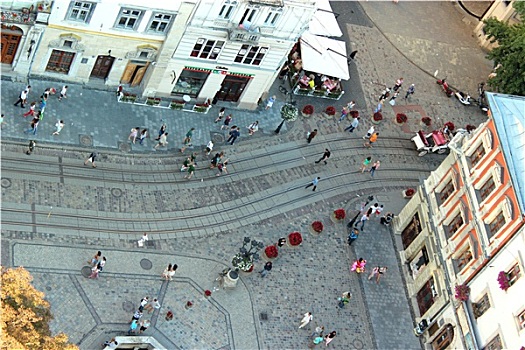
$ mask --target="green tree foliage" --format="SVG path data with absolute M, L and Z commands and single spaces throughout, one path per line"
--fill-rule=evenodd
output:
M 484 21 L 485 25 L 484 30 L 492 42 L 496 42 L 498 46 L 489 53 L 487 58 L 493 60 L 496 65 L 501 64 L 501 67 L 496 70 L 496 76 L 489 79 L 487 83 L 502 93 L 525 96 L 525 22 L 525 2 L 521 1 L 515 1 L 513 5 L 521 20 L 518 24 L 511 25 L 493 18 Z
M 49 322 L 52 318 L 49 308 L 48 302 L 44 300 L 44 294 L 33 287 L 31 283 L 32 277 L 27 270 L 21 267 L 14 269 L 1 268 L 1 328 L 0 349 L 18 349 L 22 350 L 29 349 L 60 350 L 78 350 L 78 347 L 67 342 L 68 338 L 65 334 L 61 333 L 53 337 L 49 328 Z

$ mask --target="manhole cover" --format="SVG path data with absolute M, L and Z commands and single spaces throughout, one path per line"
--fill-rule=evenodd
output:
M 211 138 L 214 144 L 215 143 L 220 143 L 225 142 L 225 138 L 224 138 L 223 134 L 215 132 L 214 132 L 212 133 L 211 134 Z
M 48 286 L 46 286 L 46 290 L 49 291 L 53 290 L 52 289 L 52 287 Z
M 131 150 L 131 145 L 127 143 L 123 143 L 121 141 L 118 146 L 118 149 L 123 152 L 130 152 Z
M 268 320 L 268 314 L 266 312 L 262 312 L 261 314 L 260 312 L 260 319 L 264 321 Z
M 111 193 L 114 197 L 118 198 L 121 197 L 123 193 L 121 189 L 117 188 L 113 188 L 111 189 Z
M 88 135 L 80 135 L 79 140 L 81 145 L 86 146 L 92 146 L 92 137 Z
M 145 259 L 145 258 L 140 261 L 140 265 L 143 269 L 148 270 L 150 270 L 152 267 L 152 263 L 149 259 Z
M 81 270 L 82 275 L 86 278 L 88 278 L 91 274 L 91 267 L 89 266 L 84 266 Z
M 357 349 L 363 349 L 363 342 L 358 339 L 354 339 L 354 341 L 352 343 L 356 350 Z
M 2 178 L 1 181 L 1 187 L 4 188 L 9 188 L 11 185 L 11 180 L 7 178 Z
M 125 312 L 131 313 L 135 311 L 136 311 L 135 308 L 134 304 L 130 301 L 126 301 L 122 303 L 122 307 Z

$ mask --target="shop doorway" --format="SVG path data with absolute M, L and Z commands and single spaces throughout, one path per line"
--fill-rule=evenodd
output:
M 121 81 L 122 84 L 130 84 L 130 86 L 136 86 L 140 84 L 149 65 L 149 62 L 134 61 L 130 61 L 127 65 L 125 70 L 122 76 Z
M 1 64 L 12 64 L 16 54 L 23 32 L 21 29 L 15 26 L 8 27 L 2 24 L 1 31 Z
M 98 56 L 90 76 L 92 78 L 96 78 L 105 79 L 107 78 L 112 67 L 112 65 L 115 59 L 116 58 L 108 55 L 101 55 L 99 56 Z
M 223 81 L 221 85 L 221 89 L 217 93 L 215 97 L 219 101 L 237 102 L 242 94 L 244 90 L 250 79 L 249 77 L 243 77 L 239 76 L 227 75 Z

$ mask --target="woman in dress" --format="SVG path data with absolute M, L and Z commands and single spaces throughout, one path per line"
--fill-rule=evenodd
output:
M 137 137 L 140 131 L 139 127 L 135 127 L 137 128 L 132 128 L 130 134 L 128 138 L 130 141 L 131 139 L 134 144 L 135 142 Z
M 161 276 L 163 278 L 166 280 L 170 279 L 169 278 L 169 272 L 171 271 L 172 267 L 172 266 L 170 263 L 165 270 L 163 272 Z
M 325 345 L 328 346 L 331 341 L 336 337 L 336 331 L 332 331 L 331 333 L 325 336 Z
M 253 135 L 257 130 L 258 132 L 258 126 L 259 122 L 257 121 L 255 121 L 255 122 L 248 126 L 249 135 Z
M 352 266 L 351 271 L 354 271 L 359 274 L 359 273 L 363 273 L 365 270 L 366 264 L 366 260 L 362 259 L 364 258 L 360 258 L 354 262 Z

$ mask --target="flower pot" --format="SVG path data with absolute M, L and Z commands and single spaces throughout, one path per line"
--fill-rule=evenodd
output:
M 301 112 L 302 116 L 306 118 L 310 117 L 312 114 L 308 114 L 303 112 Z
M 239 272 L 243 275 L 248 276 L 252 274 L 254 270 L 254 265 L 253 265 L 247 270 L 239 270 Z
M 344 221 L 344 219 L 337 219 L 335 215 L 335 213 L 332 213 L 330 217 L 331 221 L 334 223 L 340 223 Z
M 317 236 L 319 236 L 322 232 L 323 231 L 319 232 L 315 231 L 312 226 L 311 224 L 309 227 L 309 231 L 312 235 Z
M 266 248 L 263 250 L 263 252 L 262 256 L 265 261 L 272 261 L 276 260 L 279 256 L 277 253 L 277 256 L 271 257 L 267 255 Z
M 407 191 L 409 190 L 404 190 L 402 193 L 404 198 L 412 198 L 415 194 L 417 192 L 414 192 L 414 193 L 410 195 L 411 194 L 407 194 Z
M 371 122 L 376 125 L 379 125 L 381 122 L 381 120 L 376 121 L 372 115 L 371 120 Z

